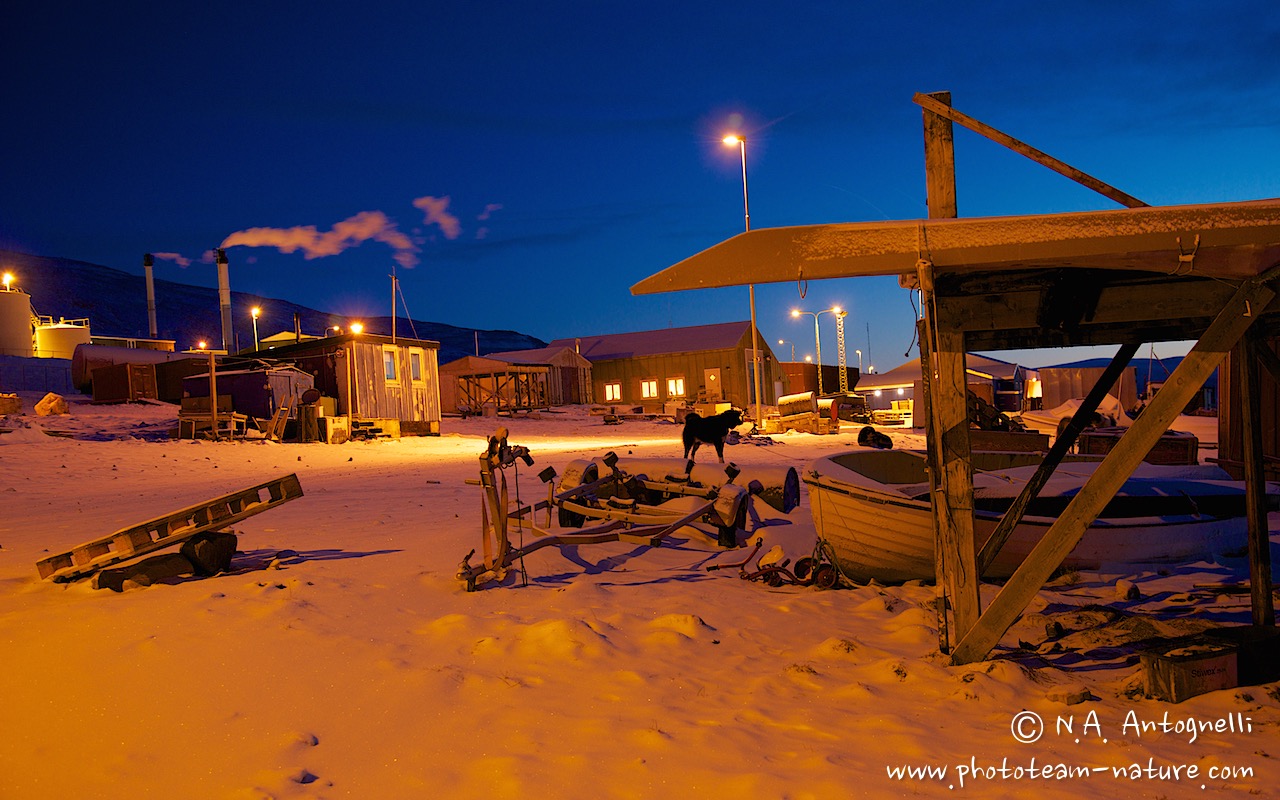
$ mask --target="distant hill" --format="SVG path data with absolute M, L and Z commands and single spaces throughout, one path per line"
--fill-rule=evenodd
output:
M 0 250 L 0 266 L 20 276 L 15 286 L 30 294 L 37 314 L 70 319 L 88 318 L 93 335 L 145 338 L 149 335 L 144 277 L 93 263 Z M 175 340 L 178 351 L 189 348 L 202 339 L 217 347 L 222 336 L 218 290 L 155 279 L 158 338 Z M 399 318 L 396 323 L 397 334 L 440 342 L 440 364 L 475 353 L 477 335 L 481 354 L 544 347 L 545 341 L 511 330 L 479 330 L 440 323 Z M 294 328 L 294 314 L 298 313 L 303 333 L 321 335 L 327 327 L 348 325 L 349 319 L 277 299 L 232 291 L 232 313 L 241 348 L 252 346 L 251 307 L 260 304 L 264 310 L 257 326 L 261 337 Z M 369 333 L 391 333 L 391 317 L 363 319 Z
M 1136 357 L 1129 363 L 1135 370 L 1137 392 L 1140 396 L 1144 394 L 1149 376 L 1151 381 L 1158 384 L 1166 380 L 1183 360 L 1184 356 L 1173 356 L 1171 357 L 1150 359 L 1145 357 Z M 1056 364 L 1051 367 L 1042 367 L 1039 369 L 1056 368 L 1105 368 L 1110 362 L 1110 358 L 1092 358 L 1063 364 Z M 1218 370 L 1215 369 L 1203 385 L 1216 389 L 1218 382 Z

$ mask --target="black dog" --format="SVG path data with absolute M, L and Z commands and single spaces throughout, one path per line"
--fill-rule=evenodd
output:
M 742 413 L 735 408 L 710 417 L 703 417 L 696 413 L 689 413 L 686 418 L 682 435 L 684 446 L 684 458 L 693 460 L 697 450 L 703 443 L 714 445 L 720 462 L 724 463 L 723 452 L 725 440 L 730 430 L 743 424 Z

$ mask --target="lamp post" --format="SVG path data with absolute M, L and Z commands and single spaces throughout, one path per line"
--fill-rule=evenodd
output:
M 754 423 L 758 427 L 762 424 L 761 405 L 761 364 L 756 315 L 754 284 L 749 284 L 749 297 L 752 332 L 753 366 L 755 405 Z M 726 146 L 738 146 L 740 153 L 744 202 L 744 227 L 746 232 L 750 232 L 750 224 L 746 160 L 745 155 L 745 137 L 729 133 L 722 140 Z
M 777 340 L 779 345 L 790 345 L 791 351 L 791 356 L 790 361 L 795 363 L 795 347 L 794 343 L 793 343 L 781 339 Z
M 254 339 L 254 348 L 255 352 L 259 350 L 258 324 L 258 319 L 261 313 L 261 308 L 256 306 L 251 309 L 251 313 Z
M 862 374 L 862 351 L 858 348 L 855 352 L 858 358 L 859 368 L 859 373 Z
M 839 314 L 842 310 L 838 305 L 814 312 L 797 309 L 791 310 L 791 317 L 796 318 L 806 315 L 814 317 L 817 373 L 817 379 L 818 395 L 823 395 L 822 374 L 821 347 L 819 321 L 820 315 L 824 313 Z

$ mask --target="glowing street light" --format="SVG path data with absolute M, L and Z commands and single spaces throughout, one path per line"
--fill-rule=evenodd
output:
M 779 338 L 778 343 L 780 345 L 790 345 L 791 349 L 791 362 L 795 362 L 795 347 L 794 343 L 788 342 Z
M 792 318 L 798 318 L 805 314 L 814 317 L 815 333 L 815 340 L 817 359 L 817 382 L 818 396 L 823 394 L 822 376 L 821 345 L 819 323 L 819 318 L 821 314 L 826 313 L 838 314 L 843 311 L 838 305 L 832 307 L 814 312 L 797 309 L 791 311 Z
M 14 279 L 14 275 L 9 272 L 4 272 L 2 279 L 3 285 L 5 292 L 10 291 L 11 284 Z
M 251 310 L 251 314 L 253 327 L 254 343 L 254 347 L 255 353 L 259 348 L 258 326 L 257 324 L 261 311 L 260 307 L 255 306 Z
M 197 349 L 202 351 L 207 349 L 207 343 L 204 339 L 197 342 Z
M 349 327 L 350 332 L 353 334 L 358 334 L 362 333 L 364 327 L 362 323 L 358 322 L 353 322 Z
M 755 403 L 755 425 L 762 425 L 761 404 L 761 362 L 757 328 L 754 284 L 749 284 L 750 315 L 752 331 L 753 364 Z M 750 224 L 746 159 L 745 154 L 745 138 L 735 134 L 728 134 L 721 141 L 727 146 L 738 146 L 740 153 L 744 202 L 744 223 L 745 231 L 750 232 Z
M 858 348 L 855 352 L 858 358 L 859 368 L 859 372 L 861 375 L 862 371 L 862 351 Z

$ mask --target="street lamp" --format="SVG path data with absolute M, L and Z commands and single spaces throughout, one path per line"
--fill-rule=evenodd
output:
M 2 277 L 3 287 L 6 292 L 10 291 L 10 287 L 12 282 L 14 278 L 13 274 L 9 272 L 5 272 Z
M 749 285 L 750 314 L 752 331 L 753 364 L 755 403 L 755 423 L 758 427 L 762 424 L 761 405 L 761 364 L 756 317 L 754 283 Z M 750 224 L 746 160 L 745 155 L 745 137 L 729 133 L 722 140 L 726 146 L 738 146 L 741 160 L 744 203 L 744 225 L 746 233 L 750 231 Z
M 255 352 L 259 350 L 258 326 L 257 324 L 261 311 L 260 307 L 255 306 L 251 310 L 254 340 L 254 348 Z
M 855 352 L 858 358 L 859 368 L 859 373 L 862 374 L 862 351 L 858 348 Z
M 780 345 L 790 345 L 791 349 L 791 357 L 790 361 L 795 363 L 795 347 L 794 343 L 788 342 L 779 338 L 778 343 Z
M 821 314 L 826 313 L 838 314 L 843 310 L 838 306 L 813 312 L 797 309 L 791 311 L 792 318 L 798 318 L 805 314 L 814 317 L 817 372 L 817 383 L 818 395 L 823 395 L 822 376 L 821 345 L 819 323 L 819 318 Z
M 363 324 L 359 322 L 354 322 L 349 326 L 350 332 L 354 334 L 358 334 L 362 333 L 363 329 Z

